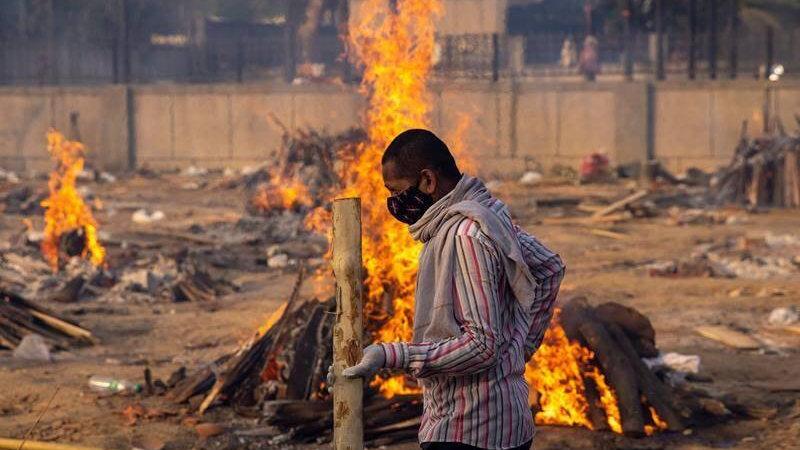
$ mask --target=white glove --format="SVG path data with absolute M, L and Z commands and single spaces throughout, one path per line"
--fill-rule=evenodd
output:
M 380 369 L 384 367 L 385 361 L 385 353 L 382 347 L 376 344 L 371 344 L 363 350 L 363 355 L 361 360 L 357 365 L 347 368 L 342 371 L 342 375 L 346 378 L 352 379 L 355 378 L 362 378 L 369 379 Z

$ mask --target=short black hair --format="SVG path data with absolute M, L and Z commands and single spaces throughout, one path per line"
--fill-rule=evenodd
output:
M 439 175 L 448 179 L 455 180 L 459 179 L 461 175 L 454 158 L 446 144 L 432 132 L 424 129 L 409 129 L 396 136 L 386 149 L 382 157 L 381 163 L 385 164 L 390 161 L 395 162 L 398 173 L 402 178 L 416 178 L 423 169 L 433 170 Z

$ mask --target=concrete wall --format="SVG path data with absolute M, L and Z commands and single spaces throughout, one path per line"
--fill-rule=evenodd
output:
M 46 149 L 46 131 L 53 126 L 67 134 L 70 130 L 69 118 L 71 113 L 79 113 L 78 127 L 82 141 L 88 146 L 92 163 L 113 170 L 126 168 L 128 145 L 126 89 L 119 87 L 88 88 L 0 88 L 0 166 L 14 170 L 48 170 L 52 165 Z
M 462 82 L 432 84 L 430 126 L 473 162 L 474 171 L 493 176 L 514 176 L 525 170 L 560 163 L 575 167 L 582 156 L 593 151 L 606 151 L 615 164 L 646 160 L 649 150 L 670 169 L 679 172 L 691 166 L 712 169 L 729 161 L 738 140 L 742 121 L 747 119 L 751 133 L 758 134 L 764 127 L 765 84 L 744 80 L 735 82 L 664 82 L 649 86 L 645 83 Z M 32 88 L 0 89 L 0 167 L 20 170 L 51 168 L 43 138 L 50 125 L 69 133 L 69 113 L 78 111 L 81 136 L 90 150 L 89 160 L 96 166 L 112 170 L 128 168 L 129 149 L 133 151 L 137 165 L 158 168 L 194 165 L 209 167 L 238 167 L 268 162 L 281 144 L 282 126 L 291 129 L 311 127 L 336 132 L 361 124 L 364 101 L 355 87 L 318 85 L 250 84 L 244 85 L 184 85 L 84 88 Z M 783 82 L 772 93 L 770 104 L 789 130 L 795 130 L 794 112 L 800 112 L 800 83 Z
M 243 86 L 238 85 L 134 87 L 135 137 L 138 164 L 157 168 L 162 167 L 185 166 L 192 164 L 208 167 L 237 167 L 262 163 L 270 158 L 281 145 L 282 127 L 290 129 L 309 128 L 339 132 L 359 124 L 363 100 L 353 89 L 329 86 L 291 87 L 284 85 Z

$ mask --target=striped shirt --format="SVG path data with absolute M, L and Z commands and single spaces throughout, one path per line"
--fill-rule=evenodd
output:
M 455 250 L 458 254 L 452 281 L 454 293 L 453 313 L 463 335 L 436 342 L 409 343 L 401 342 L 381 344 L 385 352 L 387 368 L 406 370 L 420 381 L 423 392 L 423 413 L 419 435 L 420 442 L 457 442 L 485 449 L 508 449 L 522 445 L 533 438 L 534 426 L 528 398 L 528 386 L 524 378 L 525 365 L 540 344 L 551 319 L 553 307 L 565 268 L 559 256 L 549 250 L 533 237 L 518 228 L 517 233 L 524 256 L 537 282 L 536 295 L 530 310 L 526 311 L 513 296 L 495 246 L 472 219 L 465 218 L 457 227 Z

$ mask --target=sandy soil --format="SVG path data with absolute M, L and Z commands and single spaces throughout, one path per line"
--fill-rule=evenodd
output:
M 663 218 L 639 219 L 616 225 L 611 229 L 629 236 L 623 240 L 592 235 L 585 226 L 539 223 L 542 215 L 558 211 L 534 211 L 532 199 L 579 195 L 611 198 L 623 194 L 622 184 L 596 187 L 555 186 L 535 188 L 499 188 L 500 196 L 506 198 L 523 225 L 564 256 L 569 268 L 561 295 L 586 295 L 594 304 L 612 300 L 636 307 L 653 321 L 660 350 L 701 355 L 703 372 L 714 380 L 698 385 L 710 391 L 726 394 L 767 411 L 762 419 L 735 418 L 718 425 L 694 429 L 678 435 L 665 434 L 638 440 L 580 429 L 539 427 L 536 449 L 682 449 L 727 448 L 758 449 L 800 449 L 800 337 L 768 329 L 765 318 L 774 307 L 800 304 L 800 275 L 762 280 L 700 278 L 652 278 L 643 267 L 643 262 L 685 256 L 701 240 L 731 236 L 762 236 L 767 232 L 800 234 L 800 213 L 781 210 L 746 216 L 745 224 L 677 227 L 666 223 Z M 203 448 L 274 448 L 264 444 L 242 444 L 234 431 L 258 427 L 257 419 L 238 417 L 225 408 L 213 409 L 201 420 L 226 424 L 230 431 L 208 441 L 200 440 L 181 409 L 158 398 L 98 397 L 86 388 L 87 378 L 94 373 L 140 379 L 144 368 L 149 366 L 157 378 L 167 378 L 178 366 L 196 367 L 232 349 L 255 329 L 289 294 L 294 278 L 293 273 L 263 269 L 234 274 L 243 291 L 223 298 L 212 306 L 191 303 L 105 304 L 89 301 L 66 305 L 50 305 L 95 331 L 102 344 L 59 354 L 55 363 L 25 363 L 13 359 L 9 351 L 0 351 L 0 437 L 23 437 L 53 397 L 53 401 L 29 438 L 86 444 L 116 450 L 145 445 L 148 440 L 163 441 L 168 449 Z M 106 205 L 98 217 L 102 229 L 118 237 L 138 227 L 130 223 L 131 212 L 140 206 L 162 209 L 169 219 L 152 225 L 148 229 L 185 232 L 192 225 L 237 220 L 243 213 L 243 192 L 211 187 L 200 191 L 185 188 L 192 178 L 173 176 L 152 180 L 139 177 L 91 187 Z M 694 334 L 693 327 L 703 324 L 724 324 L 747 329 L 777 351 L 735 351 Z M 24 229 L 20 216 L 0 215 L 0 244 Z M 131 426 L 121 412 L 138 401 L 151 409 L 155 417 L 141 418 Z M 314 295 L 315 286 L 305 285 L 304 295 Z M 419 448 L 413 443 L 391 447 L 398 449 Z M 765 288 L 782 295 L 758 295 Z M 741 288 L 742 295 L 732 297 L 730 292 Z

